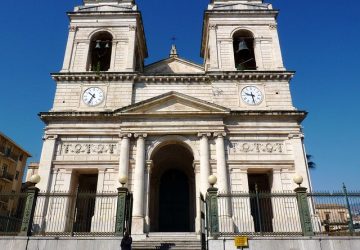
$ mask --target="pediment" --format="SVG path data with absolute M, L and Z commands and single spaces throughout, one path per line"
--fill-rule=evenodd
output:
M 170 58 L 156 62 L 145 67 L 145 70 L 144 70 L 146 74 L 185 74 L 204 73 L 204 70 L 202 66 L 186 60 L 176 57 L 170 57 Z
M 118 114 L 130 114 L 128 115 L 145 114 L 159 115 L 168 114 L 172 115 L 181 114 L 189 114 L 193 115 L 206 114 L 223 114 L 228 113 L 231 111 L 224 107 L 211 103 L 186 95 L 176 92 L 170 92 L 135 104 L 116 110 L 115 113 Z

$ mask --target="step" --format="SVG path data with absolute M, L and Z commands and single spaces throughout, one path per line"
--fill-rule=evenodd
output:
M 198 237 L 195 233 L 150 233 L 144 240 L 134 241 L 132 245 L 133 250 L 157 249 L 162 250 L 201 250 L 201 242 Z

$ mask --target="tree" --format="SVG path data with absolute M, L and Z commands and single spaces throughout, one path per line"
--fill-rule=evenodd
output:
M 308 168 L 310 169 L 314 169 L 316 168 L 316 164 L 313 160 L 314 157 L 312 155 L 308 154 L 306 154 L 306 158 L 308 163 Z

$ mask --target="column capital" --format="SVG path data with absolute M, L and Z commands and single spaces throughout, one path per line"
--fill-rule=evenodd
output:
M 146 167 L 148 172 L 152 172 L 151 171 L 154 165 L 152 160 L 147 160 L 146 163 Z
M 43 136 L 43 140 L 56 140 L 58 137 L 58 135 L 52 135 L 46 134 Z
M 211 133 L 207 132 L 199 132 L 198 135 L 198 137 L 202 137 L 200 138 L 205 137 L 210 137 L 211 135 Z
M 131 138 L 132 136 L 132 134 L 130 133 L 120 133 L 119 136 L 121 138 Z
M 136 138 L 147 138 L 148 134 L 147 136 L 147 133 L 135 133 L 134 136 Z
M 221 138 L 223 138 L 227 135 L 226 132 L 222 131 L 220 132 L 215 132 L 213 133 L 214 137 Z

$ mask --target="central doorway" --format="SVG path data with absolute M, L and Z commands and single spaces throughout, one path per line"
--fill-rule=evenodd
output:
M 183 145 L 174 143 L 165 145 L 161 147 L 154 153 L 152 158 L 154 166 L 151 174 L 150 183 L 150 212 L 150 231 L 155 232 L 195 232 L 195 178 L 193 166 L 193 155 L 189 149 Z

